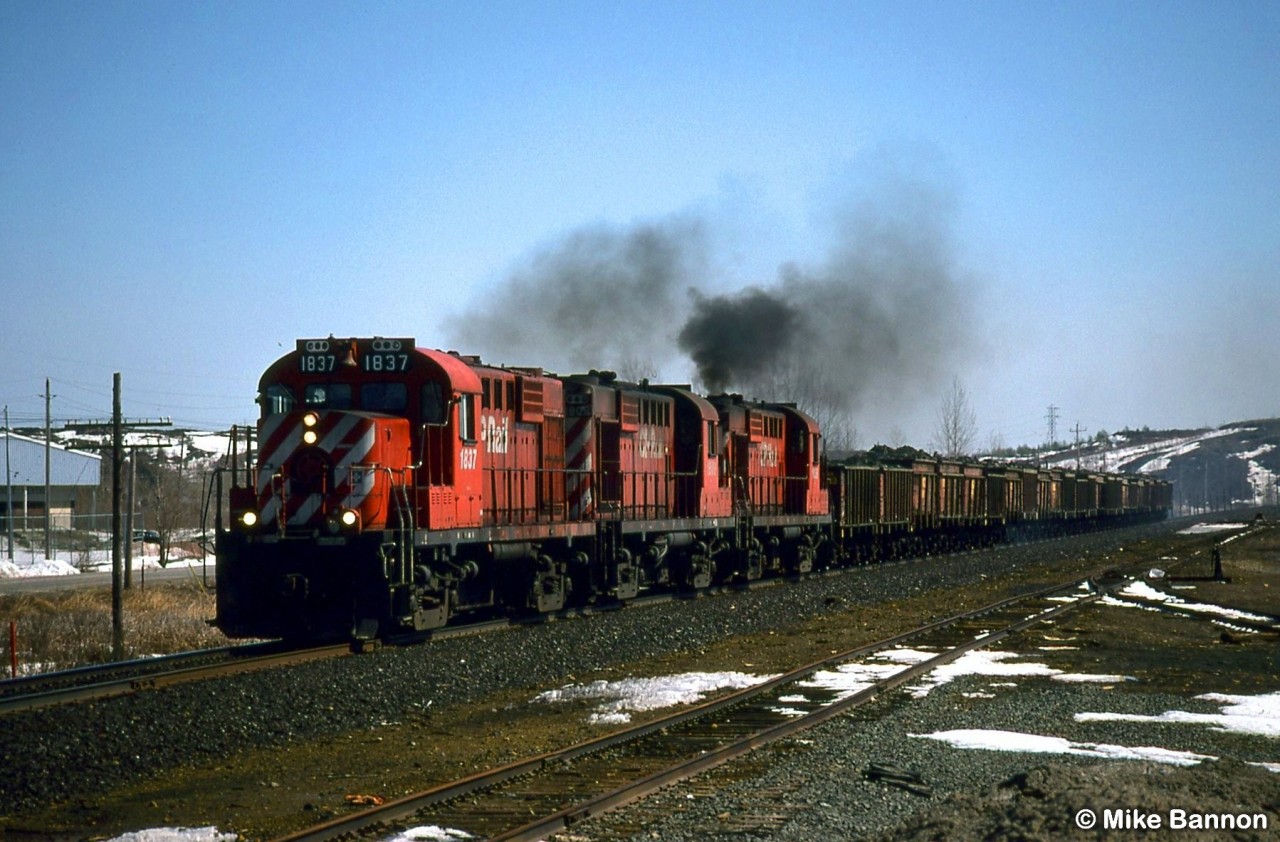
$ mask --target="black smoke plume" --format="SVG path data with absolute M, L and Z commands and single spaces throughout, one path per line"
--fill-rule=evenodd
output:
M 713 392 L 723 391 L 735 384 L 751 380 L 768 372 L 778 357 L 789 353 L 804 322 L 803 316 L 786 301 L 774 294 L 758 288 L 752 288 L 738 294 L 708 297 L 695 290 L 689 290 L 694 302 L 694 311 L 677 336 L 680 348 L 687 352 L 697 367 L 699 378 L 706 389 Z
M 969 283 L 957 270 L 949 233 L 952 208 L 948 196 L 927 187 L 898 181 L 877 192 L 874 200 L 846 206 L 831 215 L 831 245 L 821 260 L 783 264 L 772 282 L 750 284 L 734 294 L 713 288 L 707 244 L 709 223 L 688 216 L 626 228 L 598 227 L 577 231 L 540 251 L 455 323 L 455 346 L 501 363 L 539 365 L 562 372 L 612 367 L 629 379 L 660 374 L 667 380 L 688 380 L 692 372 L 674 363 L 677 348 L 694 364 L 697 384 L 707 391 L 739 391 L 751 398 L 794 401 L 822 419 L 872 419 L 886 427 L 906 410 L 933 404 L 942 386 L 965 367 L 979 337 Z
M 701 221 L 678 218 L 624 229 L 602 226 L 580 230 L 538 252 L 472 311 L 456 321 L 451 338 L 458 348 L 482 353 L 489 361 L 523 365 L 538 365 L 564 372 L 601 368 L 640 367 L 652 373 L 671 356 L 671 322 L 682 308 L 684 290 L 698 283 L 705 271 L 705 245 Z
M 713 391 L 732 389 L 764 399 L 794 400 L 824 415 L 859 410 L 873 394 L 878 405 L 890 407 L 935 389 L 967 362 L 977 332 L 969 285 L 955 270 L 949 234 L 950 203 L 940 193 L 918 186 L 900 184 L 878 201 L 861 203 L 836 214 L 835 243 L 825 260 L 812 268 L 793 263 L 782 266 L 775 284 L 733 296 L 693 295 L 693 311 L 679 333 L 680 347 L 694 359 L 702 385 Z

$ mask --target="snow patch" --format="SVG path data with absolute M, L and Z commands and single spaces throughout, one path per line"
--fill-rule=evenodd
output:
M 1159 603 L 1202 614 L 1215 615 L 1229 619 L 1243 620 L 1256 623 L 1268 624 L 1272 622 L 1272 618 L 1236 609 L 1206 603 L 1190 602 L 1180 597 L 1160 591 L 1141 581 L 1135 581 L 1123 589 L 1121 593 L 1128 596 L 1150 602 Z M 1101 600 L 1106 604 L 1123 604 L 1123 600 L 1108 602 L 1108 597 Z
M 196 828 L 158 828 L 127 832 L 108 841 L 109 842 L 234 842 L 239 838 L 237 834 L 219 832 L 215 826 Z
M 1223 531 L 1241 530 L 1247 528 L 1249 524 L 1243 523 L 1200 523 L 1179 531 L 1177 534 L 1187 535 L 1208 534 Z
M 387 839 L 385 842 L 461 842 L 475 838 L 471 833 L 458 829 L 444 828 L 434 825 L 414 827 Z
M 646 678 L 628 678 L 617 681 L 595 681 L 588 684 L 572 684 L 539 694 L 534 701 L 550 704 L 560 704 L 582 700 L 597 700 L 601 702 L 587 720 L 593 724 L 623 724 L 629 722 L 633 713 L 698 702 L 713 692 L 723 689 L 740 689 L 765 682 L 772 677 L 733 672 L 692 673 Z
M 1205 760 L 1217 760 L 1214 756 L 1147 746 L 1137 747 L 1071 741 L 1063 738 L 1008 731 L 979 729 L 960 729 L 927 734 L 912 734 L 913 737 L 937 740 L 957 748 L 1044 754 L 1062 754 L 1111 759 L 1145 760 L 1183 766 L 1195 765 Z
M 1205 694 L 1195 697 L 1208 701 L 1219 702 L 1223 705 L 1219 713 L 1209 714 L 1172 710 L 1155 716 L 1146 715 L 1093 712 L 1077 713 L 1074 718 L 1079 722 L 1106 721 L 1181 723 L 1208 725 L 1217 730 L 1235 733 L 1280 738 L 1280 692 L 1256 696 L 1239 696 L 1214 693 Z

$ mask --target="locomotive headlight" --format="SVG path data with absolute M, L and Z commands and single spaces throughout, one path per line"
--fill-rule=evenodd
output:
M 319 421 L 319 414 L 313 411 L 309 411 L 303 416 L 302 421 L 303 425 L 308 428 L 313 428 L 317 426 Z
M 360 517 L 357 511 L 350 509 L 343 509 L 335 515 L 330 515 L 326 520 L 326 528 L 330 535 L 336 536 L 345 531 L 358 530 L 360 525 Z
M 240 523 L 247 528 L 253 528 L 258 522 L 258 515 L 252 511 L 245 511 L 240 516 Z
M 315 445 L 318 440 L 318 435 L 316 431 L 312 429 L 309 429 L 303 432 L 302 438 L 303 442 L 308 445 Z

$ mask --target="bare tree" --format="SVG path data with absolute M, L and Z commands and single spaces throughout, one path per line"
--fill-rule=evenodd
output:
M 643 381 L 655 379 L 658 375 L 658 368 L 651 360 L 632 354 L 621 360 L 618 366 L 617 373 L 620 379 L 625 382 L 639 383 Z
M 148 457 L 140 453 L 139 498 L 143 511 L 148 514 L 148 525 L 154 528 L 159 537 L 159 548 L 162 566 L 167 564 L 170 552 L 180 531 L 198 526 L 200 521 L 200 490 L 198 482 L 185 471 L 185 448 L 178 458 Z
M 825 366 L 798 355 L 790 355 L 782 358 L 747 382 L 740 385 L 751 399 L 793 403 L 817 422 L 822 433 L 824 450 L 831 458 L 840 458 L 856 450 L 859 445 L 859 431 L 845 394 L 841 391 L 837 380 Z
M 899 425 L 895 424 L 889 430 L 886 443 L 891 447 L 896 448 L 900 448 L 908 444 L 907 436 L 903 429 Z
M 958 377 L 953 377 L 951 388 L 938 408 L 934 447 L 945 456 L 954 457 L 969 455 L 973 448 L 977 435 L 977 423 L 976 414 L 971 405 L 968 393 Z

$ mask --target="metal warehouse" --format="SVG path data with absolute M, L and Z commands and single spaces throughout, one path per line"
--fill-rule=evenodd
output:
M 47 445 L 44 441 L 6 431 L 3 437 L 4 451 L 0 455 L 6 470 L 5 488 L 0 489 L 0 521 L 4 521 L 12 511 L 15 528 L 40 527 L 47 507 L 55 528 L 70 528 L 81 491 L 96 491 L 100 484 L 102 456 L 72 450 L 56 444 Z M 48 495 L 46 502 L 45 454 L 49 458 Z

